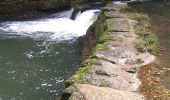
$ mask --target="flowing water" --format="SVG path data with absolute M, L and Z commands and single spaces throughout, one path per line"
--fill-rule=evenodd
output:
M 163 68 L 170 68 L 170 2 L 146 2 L 136 6 L 136 7 L 141 9 L 139 10 L 147 14 L 148 14 L 152 27 L 152 31 L 158 36 L 161 50 L 160 53 L 157 58 L 156 63 Z M 170 88 L 170 71 L 166 71 L 164 74 L 160 75 L 162 82 L 169 90 Z
M 79 37 L 85 35 L 87 30 L 94 21 L 96 20 L 97 16 L 96 12 L 99 12 L 99 10 L 88 10 L 80 13 L 76 16 L 75 20 L 70 19 L 72 14 L 73 10 L 68 10 L 70 11 L 66 11 L 51 15 L 47 17 L 35 19 L 24 21 L 8 21 L 0 23 L 0 100 L 54 100 L 57 95 L 64 89 L 64 80 L 70 76 L 78 69 L 81 59 L 81 50 L 80 45 L 77 39 Z

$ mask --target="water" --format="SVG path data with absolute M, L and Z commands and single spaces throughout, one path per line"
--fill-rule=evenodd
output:
M 97 17 L 96 13 L 100 10 L 90 10 L 82 12 L 77 15 L 75 20 L 70 19 L 73 10 L 68 10 L 70 11 L 66 11 L 48 16 L 48 17 L 29 20 L 27 21 L 12 21 L 4 22 L 0 23 L 0 100 L 54 100 L 58 94 L 60 94 L 64 88 L 64 80 L 70 76 L 78 69 L 81 59 L 81 50 L 80 45 L 77 39 L 79 37 L 85 35 L 87 30 Z
M 44 38 L 50 41 L 63 40 L 68 40 L 76 38 L 82 36 L 86 34 L 86 31 L 97 17 L 97 15 L 95 18 L 96 13 L 94 12 L 99 12 L 99 10 L 89 10 L 82 13 L 80 13 L 77 15 L 75 20 L 70 19 L 71 16 L 70 15 L 72 14 L 68 14 L 68 16 L 59 18 L 58 17 L 54 17 L 58 14 L 54 15 L 53 14 L 54 18 L 49 18 L 36 20 L 30 21 L 25 21 L 9 22 L 1 23 L 1 27 L 2 26 L 0 29 L 6 31 L 11 32 L 8 34 L 15 34 L 19 35 L 28 36 L 34 38 Z M 73 10 L 69 11 L 72 12 L 72 11 Z
M 161 49 L 160 53 L 157 58 L 156 63 L 163 68 L 170 68 L 170 3 L 164 2 L 147 2 L 137 6 L 139 7 L 136 8 L 139 8 L 145 13 L 149 16 L 152 27 L 152 31 L 158 36 L 160 45 L 160 49 Z M 163 84 L 169 89 L 170 89 L 170 71 L 167 71 L 167 72 L 161 75 L 160 76 Z

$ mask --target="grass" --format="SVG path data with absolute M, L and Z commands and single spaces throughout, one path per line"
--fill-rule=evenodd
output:
M 146 37 L 149 33 L 148 31 L 150 31 L 143 26 L 136 26 L 135 29 L 136 34 L 142 37 Z
M 98 85 L 101 87 L 110 87 L 111 85 L 111 83 L 107 81 L 103 81 L 105 80 L 101 81 L 102 82 Z
M 98 75 L 111 76 L 104 71 L 102 70 L 97 70 L 95 73 Z
M 135 43 L 135 48 L 140 52 L 145 52 L 146 50 L 152 54 L 156 55 L 156 54 L 158 50 L 158 40 L 157 36 L 153 33 L 151 31 L 151 26 L 149 22 L 149 18 L 144 14 L 136 12 L 138 11 L 130 7 L 124 7 L 126 8 L 122 8 L 120 11 L 120 12 L 128 14 L 128 17 L 131 19 L 136 20 L 138 21 L 138 25 L 135 28 L 135 33 L 141 37 L 143 41 L 144 42 L 139 41 Z
M 140 41 L 135 44 L 135 48 L 140 52 L 143 52 L 144 50 L 145 47 L 151 54 L 156 54 L 156 53 L 158 49 L 158 40 L 157 36 L 153 33 L 149 32 L 151 31 L 146 28 L 142 26 L 138 26 L 135 31 L 136 33 L 137 34 L 145 41 L 143 42 Z

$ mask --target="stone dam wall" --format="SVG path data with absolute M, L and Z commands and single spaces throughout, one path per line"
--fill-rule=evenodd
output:
M 126 9 L 128 11 L 130 10 L 125 8 L 128 5 L 121 6 L 123 5 L 117 5 L 110 3 L 105 7 L 103 8 L 101 13 L 99 16 L 97 21 L 92 25 L 88 31 L 86 36 L 83 38 L 85 42 L 83 42 L 83 53 L 84 59 L 82 62 L 81 66 L 77 72 L 65 82 L 67 87 L 62 96 L 62 100 L 143 100 L 147 99 L 140 92 L 139 86 L 140 88 L 141 83 L 138 77 L 138 72 L 141 66 L 149 64 L 154 61 L 155 57 L 153 55 L 153 48 L 149 48 L 149 46 L 156 47 L 156 42 L 148 44 L 144 44 L 149 41 L 149 39 L 152 34 L 151 33 L 147 33 L 146 37 L 141 36 L 142 32 L 138 28 L 146 29 L 151 26 L 149 26 L 147 17 L 143 15 L 137 14 L 132 13 L 132 15 L 129 13 L 125 13 Z M 144 38 L 148 38 L 145 41 Z

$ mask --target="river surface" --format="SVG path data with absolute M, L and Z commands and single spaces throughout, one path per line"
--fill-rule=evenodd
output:
M 152 31 L 158 36 L 160 45 L 160 49 L 161 49 L 157 58 L 156 63 L 159 66 L 163 69 L 164 68 L 170 68 L 170 2 L 144 2 L 146 3 L 139 4 L 137 8 L 140 8 L 140 12 L 141 11 L 145 13 L 149 16 L 150 22 L 152 26 Z M 166 71 L 165 73 L 160 75 L 163 85 L 167 87 L 170 91 L 170 71 Z
M 64 80 L 71 76 L 78 68 L 81 61 L 81 51 L 80 44 L 78 40 L 79 37 L 85 35 L 87 30 L 90 26 L 97 18 L 96 12 L 99 12 L 99 10 L 88 10 L 83 12 L 79 12 L 75 18 L 75 20 L 70 19 L 74 9 L 50 15 L 46 17 L 28 20 L 22 21 L 8 21 L 0 23 L 0 100 L 54 100 L 58 94 L 60 94 L 64 88 Z

